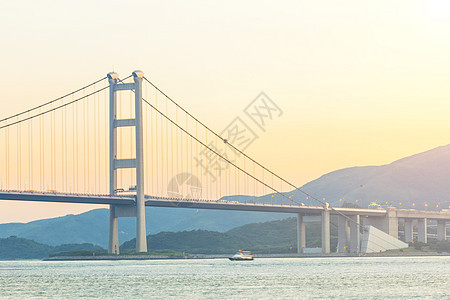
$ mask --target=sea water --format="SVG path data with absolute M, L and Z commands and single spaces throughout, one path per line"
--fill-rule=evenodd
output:
M 224 259 L 121 261 L 65 261 L 61 262 L 31 261 L 0 261 L 0 299 L 25 299 L 29 298 L 46 299 L 96 298 L 101 299 L 163 299 L 172 298 L 195 299 L 316 299 L 327 298 L 350 299 L 405 299 L 418 298 L 423 299 L 450 298 L 450 257 L 350 257 L 346 258 L 258 258 L 253 261 L 231 261 Z

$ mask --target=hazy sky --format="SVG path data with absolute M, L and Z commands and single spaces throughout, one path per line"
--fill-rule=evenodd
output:
M 450 117 L 450 2 L 443 0 L 411 1 L 221 1 L 35 1 L 0 1 L 1 54 L 0 58 L 1 118 L 53 99 L 102 77 L 113 70 L 125 77 L 137 68 L 202 121 L 219 132 L 236 117 L 243 114 L 243 109 L 263 90 L 285 113 L 272 122 L 246 152 L 300 186 L 327 172 L 346 167 L 387 164 L 397 159 L 449 143 Z M 84 211 L 95 207 L 86 205 L 0 202 L 0 222 L 23 221 Z

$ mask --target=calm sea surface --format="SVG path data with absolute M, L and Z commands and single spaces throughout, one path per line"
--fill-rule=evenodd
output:
M 129 299 L 170 298 L 245 299 L 328 298 L 369 299 L 408 299 L 413 298 L 450 299 L 450 257 L 356 258 L 302 258 L 282 259 L 262 258 L 249 262 L 232 262 L 226 259 L 190 260 L 57 262 L 27 261 L 0 261 L 0 299 L 47 298 L 61 299 L 76 298 Z

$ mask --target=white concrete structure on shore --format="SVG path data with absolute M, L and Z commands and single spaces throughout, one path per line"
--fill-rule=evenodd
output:
M 373 226 L 368 225 L 364 227 L 363 232 L 361 236 L 361 249 L 360 253 L 370 253 L 383 252 L 387 250 L 408 248 L 408 244 L 399 240 L 396 238 L 378 229 Z

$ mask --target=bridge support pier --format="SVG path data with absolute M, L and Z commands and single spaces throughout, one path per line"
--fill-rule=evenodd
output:
M 397 209 L 392 209 L 388 208 L 384 222 L 384 227 L 383 231 L 388 234 L 397 239 L 398 239 L 398 224 Z
M 384 217 L 375 217 L 369 216 L 365 218 L 363 224 L 372 226 L 388 234 L 397 239 L 398 239 L 398 223 L 397 210 L 395 209 L 388 208 Z
M 321 229 L 322 233 L 321 237 L 322 243 L 322 254 L 326 254 L 330 253 L 330 212 L 327 206 L 325 206 L 322 215 Z
M 413 242 L 413 220 L 411 219 L 404 219 L 404 229 L 405 239 L 404 239 L 406 243 L 410 243 Z
M 341 215 L 338 215 L 338 245 L 337 252 L 340 253 L 345 253 L 348 246 L 349 236 L 349 228 L 347 218 Z
M 427 219 L 425 218 L 420 218 L 422 219 L 418 219 L 418 225 L 417 223 L 418 229 L 418 242 L 427 243 Z
M 303 221 L 303 217 L 301 213 L 297 214 L 297 253 L 299 254 L 303 253 L 303 249 L 305 248 L 306 244 L 306 235 L 305 224 Z
M 360 217 L 359 215 L 355 215 L 350 217 L 351 218 L 350 227 L 350 252 L 353 253 L 359 253 L 360 249 Z
M 113 254 L 119 254 L 119 250 L 118 229 L 118 219 L 115 214 L 115 206 L 110 204 L 109 230 L 109 238 L 108 249 L 108 253 Z
M 440 242 L 441 241 L 447 240 L 446 235 L 446 220 L 438 220 L 437 223 L 437 238 Z

